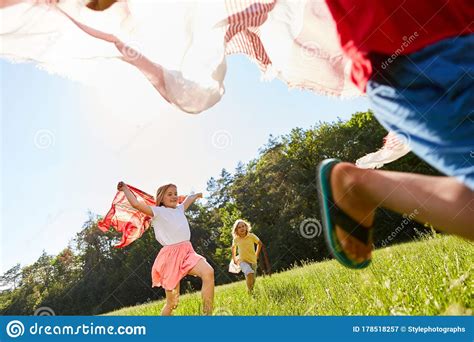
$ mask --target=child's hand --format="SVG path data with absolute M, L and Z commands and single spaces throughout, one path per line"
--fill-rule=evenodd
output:
M 120 181 L 117 186 L 117 190 L 120 191 L 124 191 L 125 188 L 127 188 L 127 185 L 122 181 Z
M 194 195 L 196 199 L 203 198 L 203 194 L 201 193 L 197 193 Z
M 238 258 L 234 258 L 233 260 L 234 264 L 239 265 L 240 264 L 240 260 Z

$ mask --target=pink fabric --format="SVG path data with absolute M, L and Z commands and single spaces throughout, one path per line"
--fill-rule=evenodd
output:
M 174 290 L 182 278 L 187 275 L 190 270 L 195 267 L 198 262 L 205 257 L 196 253 L 188 240 L 180 243 L 171 245 L 164 246 L 157 255 L 152 270 L 152 287 L 162 287 L 166 290 Z
M 118 232 L 122 233 L 121 241 L 113 247 L 123 248 L 142 236 L 145 231 L 150 227 L 152 218 L 136 209 L 131 206 L 125 195 L 122 191 L 118 191 L 115 196 L 110 209 L 104 218 L 98 222 L 98 228 L 104 232 L 108 231 L 110 228 L 114 228 Z M 129 190 L 133 193 L 138 200 L 150 206 L 155 206 L 156 202 L 153 196 L 146 193 L 130 185 L 128 185 Z M 178 204 L 183 203 L 186 198 L 183 194 L 178 197 Z
M 123 248 L 142 236 L 145 231 L 151 226 L 151 217 L 144 214 L 131 206 L 125 195 L 122 191 L 118 191 L 115 196 L 110 209 L 106 216 L 98 224 L 98 228 L 104 232 L 108 231 L 112 227 L 118 232 L 122 232 L 122 237 L 120 242 L 114 247 Z M 128 187 L 138 200 L 143 202 L 150 206 L 155 206 L 155 199 L 150 195 L 138 189 L 128 185 Z

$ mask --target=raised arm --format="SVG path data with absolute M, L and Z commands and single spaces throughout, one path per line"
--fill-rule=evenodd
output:
M 152 209 L 146 204 L 142 202 L 139 202 L 136 197 L 130 190 L 127 185 L 123 182 L 119 182 L 117 186 L 117 190 L 119 191 L 123 191 L 127 199 L 131 205 L 132 207 L 149 216 L 153 217 L 154 215 Z
M 195 194 L 187 196 L 183 203 L 184 207 L 184 210 L 187 210 L 190 205 L 196 200 L 199 198 L 202 198 L 202 193 L 199 193 Z

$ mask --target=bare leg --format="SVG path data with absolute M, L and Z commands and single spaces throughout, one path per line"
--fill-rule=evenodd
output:
M 253 290 L 254 285 L 255 281 L 255 274 L 253 273 L 249 273 L 246 277 L 246 282 L 248 289 L 248 290 L 250 294 Z
M 383 207 L 399 213 L 414 214 L 414 219 L 422 223 L 428 222 L 444 232 L 474 240 L 474 225 L 472 221 L 474 206 L 474 192 L 452 177 L 438 177 L 407 173 L 360 169 L 349 163 L 341 163 L 334 166 L 331 177 L 331 187 L 336 204 L 356 221 L 367 227 L 373 224 L 375 208 Z M 362 261 L 370 255 L 371 246 L 366 246 L 336 226 L 336 234 L 343 248 L 350 257 L 358 261 Z
M 180 284 L 178 283 L 177 287 L 173 290 L 166 290 L 166 303 L 162 310 L 161 315 L 164 316 L 170 316 L 172 315 L 172 311 L 177 308 L 179 301 Z
M 214 271 L 212 267 L 202 258 L 197 264 L 188 274 L 197 276 L 202 279 L 202 289 L 201 289 L 203 304 L 203 310 L 205 315 L 212 315 L 213 308 L 214 290 Z

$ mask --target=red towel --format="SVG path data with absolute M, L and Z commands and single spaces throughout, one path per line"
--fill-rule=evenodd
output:
M 152 218 L 132 207 L 122 191 L 118 191 L 113 201 L 111 208 L 103 220 L 98 223 L 98 228 L 105 232 L 109 230 L 112 226 L 117 231 L 122 233 L 122 240 L 114 247 L 123 248 L 142 236 L 145 231 L 150 227 Z M 128 185 L 128 187 L 132 193 L 136 196 L 139 201 L 142 201 L 151 206 L 156 206 L 154 197 L 140 190 Z

